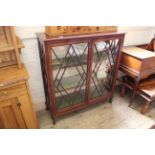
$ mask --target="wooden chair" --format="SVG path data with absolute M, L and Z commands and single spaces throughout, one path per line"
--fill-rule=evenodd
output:
M 148 45 L 147 44 L 146 50 L 153 51 L 155 52 L 155 34 L 154 37 Z
M 149 78 L 142 80 L 139 84 L 137 88 L 136 93 L 137 94 L 143 98 L 144 100 L 144 101 L 143 105 L 141 109 L 141 113 L 144 114 L 148 111 L 150 104 L 153 101 L 155 101 L 155 75 L 150 76 Z M 122 89 L 120 95 L 122 98 L 125 95 L 126 89 L 127 88 L 131 89 L 132 91 L 134 86 L 133 81 L 133 79 L 127 76 L 126 75 L 123 79 L 122 84 Z M 131 106 L 131 103 L 128 105 Z

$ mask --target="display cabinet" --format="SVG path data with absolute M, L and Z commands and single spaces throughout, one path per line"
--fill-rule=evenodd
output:
M 124 33 L 115 33 L 92 34 L 84 35 L 65 36 L 53 37 L 49 37 L 43 33 L 37 33 L 40 55 L 41 65 L 46 99 L 46 103 L 47 109 L 49 109 L 53 118 L 55 124 L 55 118 L 61 115 L 87 107 L 93 104 L 101 103 L 106 100 L 111 100 L 113 95 L 117 76 L 121 53 L 121 49 L 124 41 Z

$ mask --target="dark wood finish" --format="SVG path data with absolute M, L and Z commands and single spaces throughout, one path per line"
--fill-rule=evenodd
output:
M 121 54 L 121 52 L 124 40 L 124 33 L 118 33 L 90 34 L 84 35 L 53 37 L 49 37 L 43 33 L 37 33 L 38 38 L 39 50 L 41 65 L 44 87 L 46 99 L 46 107 L 50 110 L 53 119 L 53 123 L 55 123 L 55 118 L 64 114 L 88 107 L 88 106 L 112 99 L 113 94 L 114 92 L 117 75 Z
M 148 129 L 155 129 L 155 124 L 153 125 Z
M 137 94 L 143 98 L 144 100 L 144 101 L 143 105 L 141 109 L 141 113 L 144 114 L 148 111 L 150 104 L 153 101 L 155 101 L 155 75 L 152 75 L 148 78 L 140 81 L 136 89 L 135 94 Z M 128 76 L 124 76 L 126 77 L 123 77 L 122 85 L 122 89 L 120 94 L 122 98 L 125 94 L 126 88 L 128 88 L 132 90 L 134 89 L 134 79 Z M 131 105 L 132 104 L 128 105 L 131 106 Z
M 133 91 L 130 102 L 131 104 L 129 105 L 132 105 L 136 92 L 136 90 L 140 81 L 141 80 L 146 78 L 155 73 L 155 63 L 151 63 L 155 61 L 155 53 L 147 50 L 136 47 L 125 47 L 127 48 L 123 48 L 122 56 L 121 61 L 120 70 L 127 75 L 133 78 L 134 79 L 133 83 L 134 83 L 133 87 Z
M 151 41 L 147 44 L 145 44 L 137 45 L 136 47 L 142 48 L 147 50 L 155 52 L 155 34 Z
M 120 69 L 131 76 L 137 80 L 143 79 L 147 77 L 153 73 L 155 73 L 155 64 L 153 63 L 151 63 L 155 61 L 155 53 L 147 50 L 135 47 L 125 47 L 127 48 L 123 48 L 122 57 L 121 62 Z
M 139 48 L 146 49 L 147 51 L 148 44 L 142 44 L 138 45 L 134 45 Z
M 146 48 L 147 50 L 154 51 L 155 53 L 155 35 L 154 37 L 150 42 Z

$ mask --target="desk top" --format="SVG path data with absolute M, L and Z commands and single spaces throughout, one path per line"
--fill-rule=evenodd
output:
M 85 34 L 77 35 L 77 34 L 65 36 L 61 35 L 63 36 L 52 36 L 54 37 L 49 36 L 44 33 L 36 33 L 38 39 L 41 43 L 46 42 L 52 42 L 50 41 L 54 42 L 58 41 L 71 40 L 81 40 L 82 43 L 82 39 L 84 39 L 86 43 L 86 39 L 89 40 L 91 38 L 95 39 L 99 39 L 101 36 L 101 39 L 104 35 L 105 38 L 111 36 L 111 37 L 116 36 L 121 37 L 119 36 L 124 36 L 125 34 L 124 32 L 116 31 L 118 32 L 103 33 L 97 33 Z
M 140 60 L 150 58 L 152 57 L 155 57 L 155 52 L 153 52 L 140 48 L 131 46 L 129 47 L 124 47 L 122 51 L 124 52 L 122 53 L 125 53 L 129 55 L 138 59 L 142 59 Z

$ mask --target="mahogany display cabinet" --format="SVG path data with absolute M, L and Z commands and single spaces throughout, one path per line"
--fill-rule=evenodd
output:
M 50 37 L 43 33 L 39 33 L 37 34 L 39 49 L 40 58 L 44 87 L 46 99 L 46 107 L 50 110 L 53 120 L 54 124 L 56 117 L 63 115 L 70 112 L 76 111 L 94 104 L 101 103 L 104 101 L 112 101 L 120 60 L 122 46 L 123 46 L 124 39 L 125 33 L 116 32 L 114 33 L 102 33 L 82 35 L 52 37 Z

